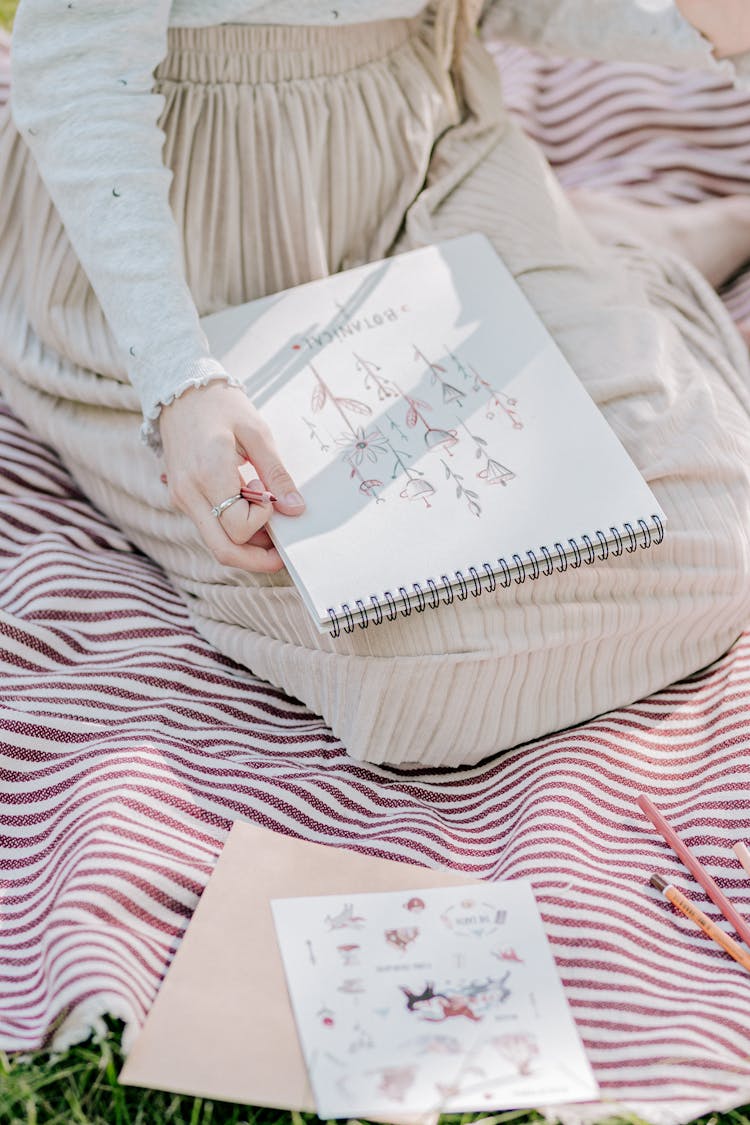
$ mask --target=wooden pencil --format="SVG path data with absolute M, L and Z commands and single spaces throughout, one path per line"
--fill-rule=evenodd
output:
M 641 794 L 636 802 L 654 827 L 673 850 L 745 943 L 750 945 L 750 925 L 739 913 L 727 898 L 709 874 L 646 795 Z

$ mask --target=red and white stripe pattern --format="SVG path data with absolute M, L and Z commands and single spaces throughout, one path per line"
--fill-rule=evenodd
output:
M 586 60 L 559 60 L 547 58 L 517 47 L 490 44 L 502 74 L 506 103 L 520 117 L 528 133 L 538 140 L 564 186 L 601 191 L 653 205 L 689 203 L 728 194 L 746 194 L 750 189 L 750 93 L 735 89 L 716 74 L 688 73 L 673 69 L 631 64 L 602 64 Z M 727 286 L 723 297 L 736 320 L 750 319 L 750 270 Z
M 480 878 L 531 878 L 563 980 L 600 1085 L 604 1104 L 568 1112 L 566 1121 L 596 1119 L 619 1105 L 666 1125 L 750 1100 L 750 977 L 646 886 L 653 871 L 672 878 L 713 917 L 719 916 L 634 805 L 637 794 L 648 792 L 742 912 L 750 914 L 750 886 L 730 851 L 735 839 L 750 838 L 750 632 L 715 666 L 641 703 L 472 769 L 401 774 L 353 762 L 320 719 L 211 650 L 193 631 L 182 603 L 153 564 L 141 556 L 85 501 L 51 452 L 34 440 L 8 412 L 0 412 L 0 864 L 3 894 L 0 930 L 0 1047 L 21 1049 L 81 1039 L 108 1011 L 127 1020 L 131 1037 L 142 1021 L 233 820 L 240 817 L 308 839 L 470 872 Z M 589 184 L 661 203 L 749 189 L 750 110 L 744 98 L 711 80 L 637 68 L 554 63 L 508 48 L 500 53 L 508 97 L 546 148 L 566 183 Z M 730 293 L 736 309 L 750 308 L 750 287 L 739 281 Z

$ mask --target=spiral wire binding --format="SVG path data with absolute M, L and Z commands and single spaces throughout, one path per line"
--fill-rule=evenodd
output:
M 412 612 L 423 613 L 427 607 L 437 609 L 440 604 L 451 605 L 455 600 L 464 601 L 470 596 L 479 597 L 483 592 L 492 593 L 499 586 L 504 589 L 546 576 L 606 560 L 610 555 L 617 557 L 660 544 L 664 537 L 664 526 L 659 516 L 653 513 L 651 520 L 656 529 L 655 534 L 645 519 L 637 519 L 636 526 L 626 521 L 620 529 L 610 526 L 609 537 L 600 529 L 591 536 L 584 534 L 578 540 L 569 538 L 566 546 L 556 541 L 551 548 L 545 546 L 512 555 L 510 562 L 503 557 L 498 558 L 494 566 L 489 561 L 482 564 L 482 574 L 473 565 L 465 572 L 456 570 L 452 579 L 443 573 L 437 580 L 428 577 L 424 583 L 413 582 L 411 594 L 405 586 L 399 587 L 397 593 L 401 606 L 390 590 L 379 596 L 369 595 L 369 607 L 363 599 L 357 599 L 352 607 L 344 603 L 337 613 L 332 607 L 327 610 L 332 626 L 330 633 L 333 638 L 388 621 L 410 616 Z

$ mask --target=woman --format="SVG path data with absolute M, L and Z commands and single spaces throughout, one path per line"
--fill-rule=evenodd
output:
M 634 700 L 717 658 L 733 641 L 750 613 L 750 372 L 743 342 L 698 266 L 717 283 L 750 255 L 748 201 L 691 209 L 691 238 L 681 242 L 684 213 L 660 221 L 655 241 L 648 212 L 580 208 L 606 247 L 585 228 L 535 148 L 506 117 L 493 64 L 474 34 L 474 5 L 458 0 L 339 0 L 335 10 L 312 0 L 21 0 L 14 33 L 12 110 L 0 139 L 0 277 L 0 386 L 18 415 L 56 448 L 89 496 L 167 570 L 190 604 L 197 627 L 222 650 L 321 712 L 355 757 L 384 762 L 466 763 Z M 335 640 L 317 635 L 264 530 L 272 505 L 222 504 L 237 494 L 239 462 L 247 455 L 282 512 L 294 516 L 304 504 L 260 415 L 207 349 L 197 316 L 365 261 L 473 229 L 488 235 L 668 512 L 669 533 L 662 547 L 616 560 Z M 741 0 L 705 3 L 498 0 L 486 13 L 500 34 L 557 49 L 717 67 L 716 57 L 750 47 Z M 693 264 L 654 243 L 679 240 Z M 140 406 L 151 451 L 138 444 Z

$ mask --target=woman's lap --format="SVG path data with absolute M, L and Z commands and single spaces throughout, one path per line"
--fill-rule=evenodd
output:
M 0 302 L 0 379 L 10 402 L 33 428 L 57 447 L 91 498 L 164 567 L 189 600 L 198 626 L 220 649 L 321 712 L 355 757 L 388 761 L 469 762 L 641 697 L 713 660 L 732 643 L 750 612 L 750 382 L 746 353 L 718 300 L 705 283 L 677 258 L 655 258 L 637 246 L 603 249 L 586 233 L 533 144 L 494 111 L 447 133 L 434 149 L 429 185 L 409 209 L 398 249 L 479 228 L 488 234 L 651 485 L 669 518 L 668 536 L 659 548 L 521 586 L 338 640 L 319 637 L 287 576 L 268 581 L 220 571 L 185 519 L 169 511 L 154 457 L 137 444 L 138 421 L 127 389 L 105 378 L 89 403 L 75 401 L 77 384 L 94 378 L 42 346 L 19 312 L 20 293 L 11 284 Z M 466 63 L 467 97 L 482 100 L 489 73 L 479 47 L 470 46 Z M 24 163 L 15 141 L 9 168 Z
M 735 640 L 750 612 L 750 386 L 745 349 L 716 295 L 688 265 L 673 257 L 655 258 L 636 246 L 605 249 L 592 242 L 529 142 L 511 128 L 462 184 L 442 198 L 433 190 L 429 208 L 410 223 L 400 247 L 480 229 L 487 233 L 516 275 L 588 389 L 654 489 L 669 518 L 668 534 L 659 548 L 517 587 L 324 645 L 292 624 L 296 595 L 292 590 L 263 591 L 259 600 L 265 604 L 261 625 L 240 591 L 224 591 L 230 605 L 222 615 L 201 604 L 202 630 L 223 650 L 321 711 L 355 756 L 390 761 L 468 762 L 633 701 L 713 661 Z

